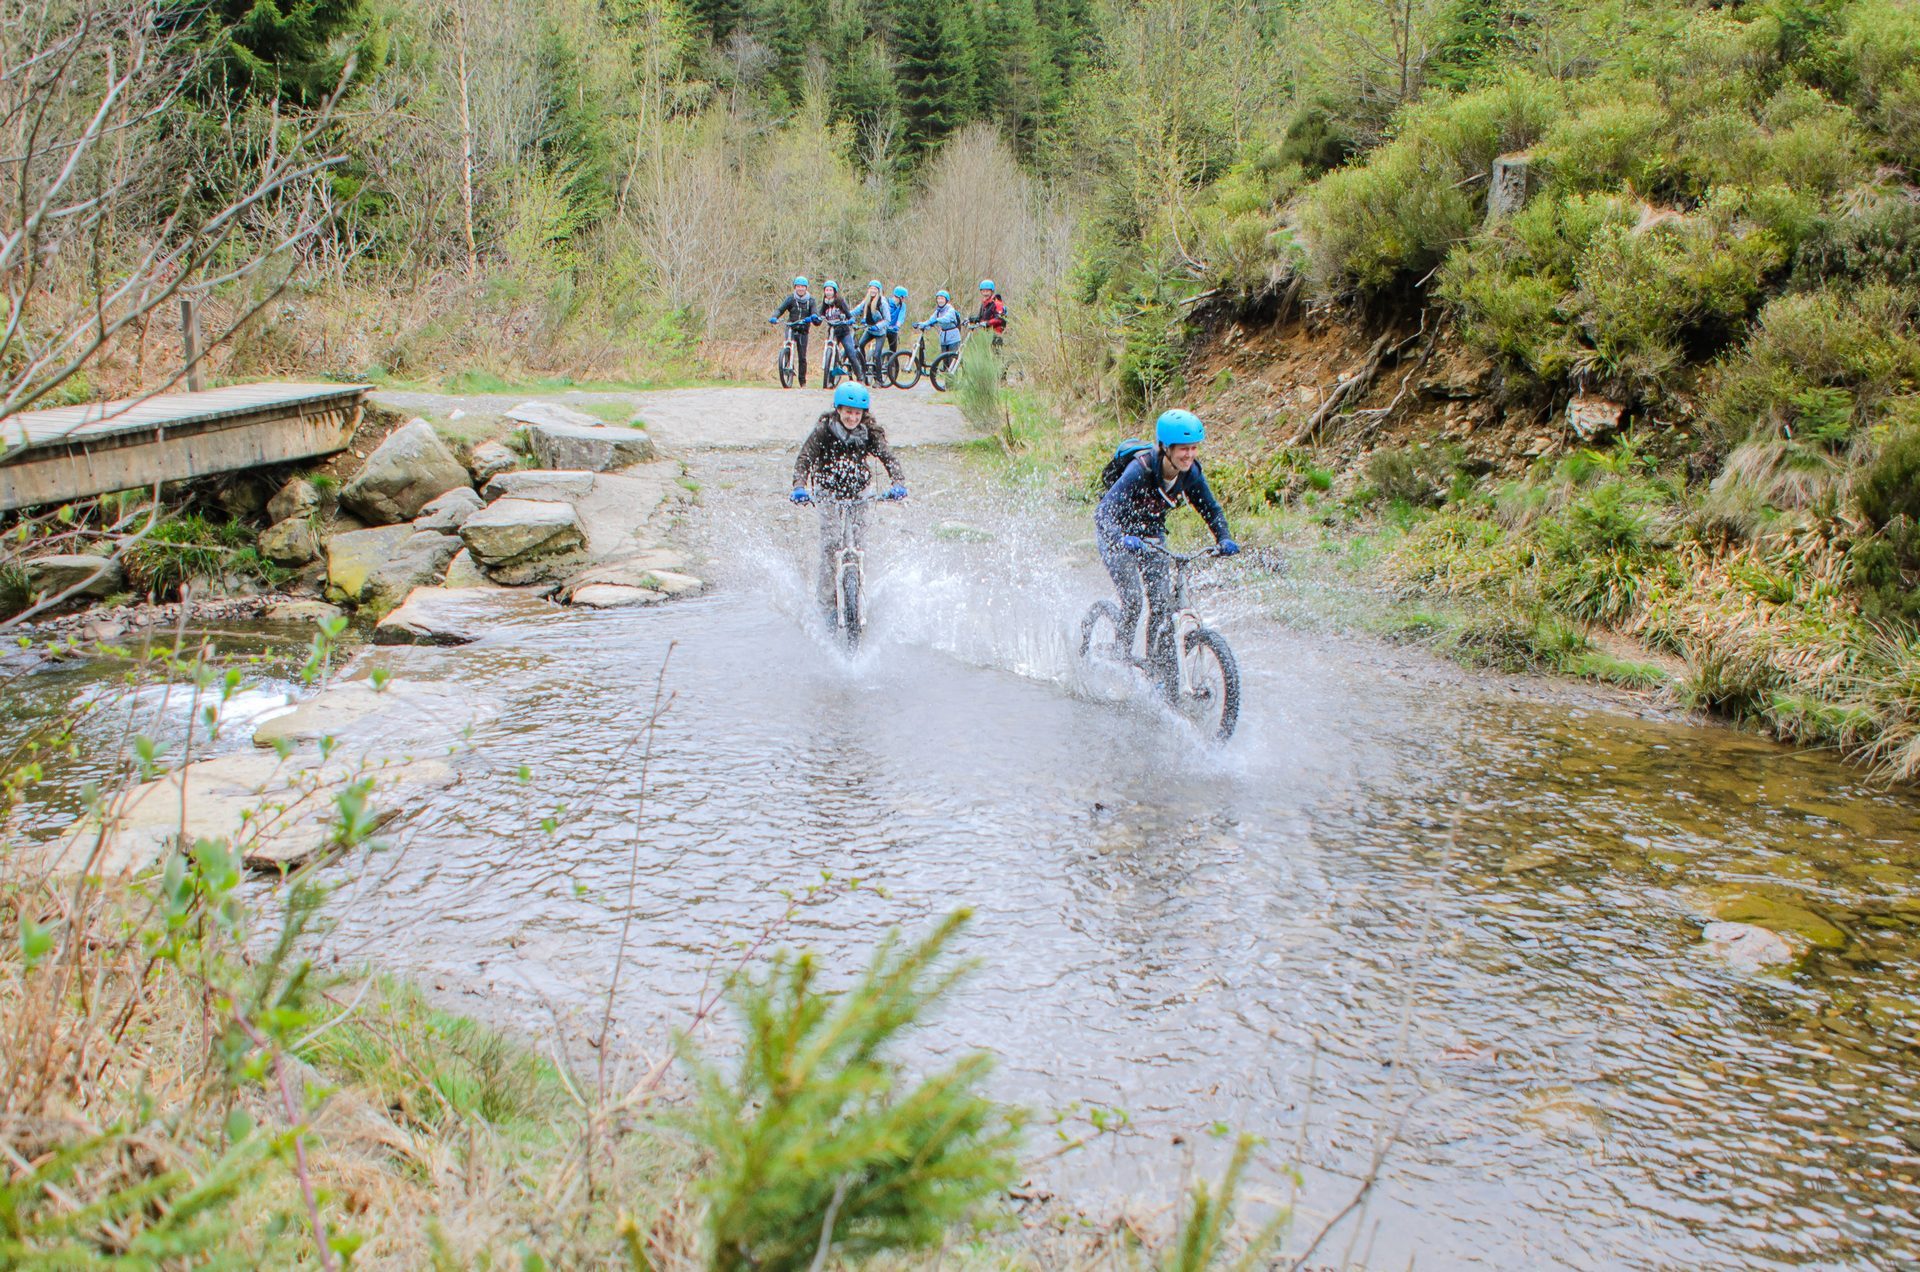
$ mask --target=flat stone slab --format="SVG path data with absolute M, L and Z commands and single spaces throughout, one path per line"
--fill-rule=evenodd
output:
M 571 504 L 548 500 L 502 497 L 467 519 L 460 533 L 474 559 L 486 570 L 521 564 L 534 558 L 560 555 L 585 547 L 586 536 L 577 513 Z
M 531 593 L 495 586 L 471 587 L 417 587 L 409 594 L 403 604 L 380 621 L 373 633 L 374 643 L 384 645 L 459 645 L 471 643 L 513 619 L 539 618 L 554 613 L 554 608 Z
M 524 402 L 503 411 L 504 418 L 528 425 L 554 425 L 566 427 L 603 428 L 605 423 L 597 417 L 560 404 L 536 400 Z
M 629 428 L 612 427 L 596 423 L 589 425 L 545 423 L 524 425 L 521 431 L 527 451 L 542 468 L 587 470 L 599 472 L 621 469 L 653 459 L 655 454 L 652 442 L 646 433 Z
M 598 609 L 626 607 L 661 603 L 670 599 L 666 593 L 638 587 L 606 583 L 583 585 L 573 590 L 569 597 L 569 604 Z
M 325 601 L 306 599 L 280 600 L 269 604 L 263 614 L 264 620 L 278 622 L 320 623 L 327 620 L 344 617 L 344 610 Z
M 354 743 L 364 739 L 379 743 L 384 751 L 411 744 L 436 744 L 460 732 L 476 720 L 492 715 L 494 709 L 456 687 L 433 682 L 396 679 L 377 691 L 369 680 L 345 681 L 295 705 L 290 711 L 269 718 L 256 725 L 252 739 L 256 747 L 271 748 L 316 742 L 326 737 Z
M 594 488 L 595 473 L 583 470 L 528 469 L 502 473 L 490 479 L 481 493 L 489 504 L 501 498 L 537 499 L 567 502 L 589 495 Z
M 190 764 L 183 770 L 130 789 L 112 805 L 106 822 L 82 817 L 47 848 L 45 861 L 57 874 L 85 872 L 111 878 L 140 874 L 160 866 L 181 842 L 183 787 L 187 843 L 204 838 L 225 840 L 240 849 L 245 864 L 256 869 L 292 869 L 330 848 L 338 821 L 333 796 L 351 782 L 372 779 L 370 801 L 377 825 L 385 825 L 413 805 L 425 792 L 452 784 L 452 767 L 439 760 L 366 761 L 346 757 L 290 759 L 258 752 L 240 752 Z

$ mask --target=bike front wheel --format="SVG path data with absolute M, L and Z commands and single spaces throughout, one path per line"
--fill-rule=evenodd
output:
M 891 377 L 894 387 L 908 391 L 916 386 L 921 376 L 921 366 L 912 351 L 902 351 L 893 356 Z
M 945 391 L 949 386 L 959 367 L 960 357 L 956 352 L 939 355 L 933 363 L 928 376 L 936 390 Z
M 790 345 L 785 345 L 776 359 L 776 369 L 778 381 L 783 388 L 792 388 L 797 378 L 797 359 L 794 348 Z
M 861 609 L 861 575 L 857 568 L 850 566 L 843 568 L 840 578 L 841 634 L 849 650 L 857 647 L 862 636 L 863 620 Z
M 1177 708 L 1198 729 L 1212 733 L 1216 740 L 1224 742 L 1230 738 L 1236 728 L 1241 702 L 1241 680 L 1236 658 L 1222 634 L 1210 628 L 1196 627 L 1185 634 L 1181 656 L 1182 682 L 1177 700 Z

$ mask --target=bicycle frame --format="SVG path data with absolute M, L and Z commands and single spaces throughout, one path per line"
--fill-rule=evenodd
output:
M 1144 548 L 1171 561 L 1175 571 L 1172 606 L 1175 692 L 1183 693 L 1190 688 L 1196 678 L 1197 652 L 1188 648 L 1187 633 L 1207 625 L 1205 619 L 1188 603 L 1189 577 L 1192 567 L 1202 560 L 1220 555 L 1217 546 L 1192 555 L 1176 553 L 1150 539 L 1142 541 Z M 1150 657 L 1133 661 L 1144 670 L 1152 672 Z M 1147 639 L 1151 641 L 1151 613 L 1146 615 Z

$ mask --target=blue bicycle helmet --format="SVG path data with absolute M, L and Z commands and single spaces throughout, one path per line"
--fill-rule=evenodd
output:
M 893 290 L 893 294 L 896 298 L 903 299 L 907 299 L 909 295 L 908 289 L 904 286 L 896 286 Z
M 807 277 L 803 275 L 794 277 L 792 285 L 797 287 L 810 285 Z
M 980 283 L 978 289 L 982 291 L 996 291 L 996 286 L 992 279 L 983 279 Z
M 833 279 L 827 279 L 822 284 L 823 290 L 829 288 L 833 289 L 838 292 L 838 285 Z
M 943 289 L 936 292 L 935 295 L 936 300 L 945 299 L 950 299 L 950 293 Z
M 876 291 L 881 290 L 883 285 L 880 280 L 875 279 L 870 281 L 868 287 Z
M 854 407 L 865 411 L 870 405 L 871 397 L 869 389 L 865 386 L 856 382 L 850 381 L 841 384 L 834 390 L 834 407 Z
M 1161 446 L 1202 443 L 1204 436 L 1204 427 L 1199 417 L 1190 411 L 1176 408 L 1163 412 L 1156 421 L 1156 441 Z

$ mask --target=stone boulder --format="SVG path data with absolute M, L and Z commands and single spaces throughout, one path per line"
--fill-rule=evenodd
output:
M 461 545 L 459 538 L 430 531 L 417 531 L 410 525 L 397 525 L 333 535 L 326 543 L 330 597 L 382 612 L 400 603 L 414 587 L 435 583 Z
M 602 427 L 604 422 L 594 416 L 563 405 L 535 400 L 522 403 L 505 412 L 505 418 L 521 425 L 555 425 L 585 427 Z
M 24 564 L 30 592 L 50 599 L 70 593 L 74 599 L 104 597 L 123 590 L 126 582 L 124 570 L 120 562 L 112 558 L 80 554 L 50 554 L 29 559 Z
M 498 586 L 489 579 L 474 560 L 471 553 L 463 546 L 450 561 L 441 585 L 448 588 L 465 588 L 489 586 Z
M 460 487 L 449 491 L 428 503 L 413 523 L 416 529 L 436 531 L 442 533 L 457 533 L 469 516 L 484 506 L 480 496 L 470 488 Z
M 519 468 L 520 456 L 514 451 L 499 441 L 485 440 L 476 444 L 470 452 L 468 467 L 476 485 L 483 486 L 494 477 Z
M 276 522 L 260 534 L 258 548 L 262 555 L 275 564 L 291 568 L 297 568 L 317 559 L 322 552 L 318 535 L 309 516 L 301 514 Z
M 486 586 L 473 588 L 419 587 L 409 593 L 404 603 L 381 620 L 372 634 L 375 644 L 459 645 L 473 642 L 492 630 L 514 620 L 541 619 L 553 612 L 549 604 L 526 592 Z
M 1704 951 L 1738 971 L 1755 972 L 1770 967 L 1791 965 L 1798 961 L 1800 953 L 1788 939 L 1770 929 L 1753 924 L 1736 922 L 1714 922 L 1706 925 L 1702 933 Z
M 318 623 L 344 617 L 344 613 L 339 607 L 322 601 L 310 599 L 279 600 L 267 606 L 262 616 L 266 621 L 289 623 Z
M 604 472 L 646 462 L 656 457 L 653 444 L 646 433 L 630 428 L 606 426 L 590 419 L 586 423 L 552 422 L 523 424 L 521 433 L 527 451 L 541 468 Z
M 611 604 L 637 604 L 701 593 L 706 585 L 698 577 L 656 564 L 663 559 L 679 562 L 678 556 L 667 550 L 640 554 L 628 559 L 594 566 L 570 577 L 558 592 L 558 598 L 569 603 L 601 607 Z M 620 599 L 623 593 L 646 593 Z
M 613 608 L 657 604 L 669 599 L 665 593 L 638 587 L 606 583 L 581 585 L 571 589 L 567 599 L 569 604 L 596 609 Z
M 426 421 L 416 418 L 390 434 L 366 460 L 360 471 L 341 493 L 342 504 L 371 523 L 381 525 L 411 521 L 426 505 L 449 490 L 471 485 L 467 470 Z
M 305 478 L 296 477 L 288 480 L 267 502 L 266 511 L 270 520 L 276 524 L 294 518 L 307 516 L 317 511 L 321 505 L 320 493 L 314 484 Z
M 536 499 L 565 502 L 572 502 L 591 494 L 595 486 L 595 477 L 592 472 L 573 470 L 520 470 L 495 476 L 487 482 L 481 493 L 488 504 L 500 498 Z
M 460 533 L 474 560 L 496 581 L 515 585 L 552 580 L 577 563 L 587 544 L 581 521 L 571 505 L 547 500 L 501 497 L 468 519 Z

